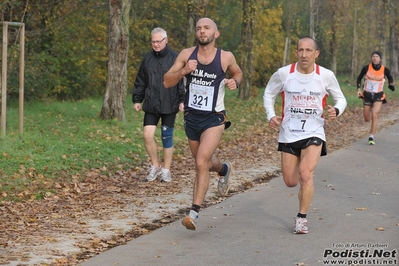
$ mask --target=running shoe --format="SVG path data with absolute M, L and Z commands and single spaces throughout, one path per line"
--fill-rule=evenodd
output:
M 165 169 L 163 168 L 161 172 L 161 178 L 160 176 L 161 181 L 166 182 L 171 182 L 171 173 L 169 169 Z
M 227 168 L 227 172 L 225 176 L 219 178 L 218 185 L 218 191 L 220 196 L 226 196 L 228 192 L 229 188 L 229 177 L 231 170 L 232 169 L 230 164 L 228 163 L 224 163 L 224 166 L 225 164 Z
M 190 210 L 189 215 L 186 216 L 182 221 L 182 225 L 186 227 L 186 229 L 191 230 L 196 230 L 196 224 L 198 220 L 198 213 L 193 210 Z
M 295 223 L 294 234 L 306 234 L 308 233 L 307 220 L 306 218 L 302 218 L 296 217 L 295 219 Z
M 373 137 L 369 137 L 368 142 L 369 145 L 375 145 L 375 141 Z
M 146 178 L 145 177 L 145 181 L 146 181 L 150 182 L 155 180 L 160 174 L 161 176 L 161 172 L 162 168 L 160 167 L 154 167 L 152 164 L 150 170 L 150 171 Z

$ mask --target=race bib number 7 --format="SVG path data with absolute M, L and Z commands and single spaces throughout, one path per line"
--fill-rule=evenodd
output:
M 214 95 L 214 87 L 194 84 L 190 84 L 190 89 L 188 106 L 195 109 L 200 110 L 208 111 L 212 111 L 212 106 Z
M 290 130 L 294 132 L 310 132 L 314 131 L 315 127 L 315 119 L 299 119 L 291 117 L 290 122 Z
M 317 127 L 317 123 L 315 117 L 317 113 L 316 109 L 310 108 L 292 108 L 290 116 L 289 125 L 291 131 L 296 132 L 313 132 L 315 131 Z

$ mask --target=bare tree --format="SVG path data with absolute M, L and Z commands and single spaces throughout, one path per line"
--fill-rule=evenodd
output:
M 330 68 L 335 74 L 337 70 L 336 65 L 337 67 L 337 47 L 338 45 L 336 35 L 337 28 L 338 4 L 333 0 L 330 3 L 331 12 L 332 16 L 332 21 L 330 30 L 331 30 L 330 48 L 331 50 L 331 63 Z
M 252 92 L 251 87 L 252 83 L 251 81 L 253 69 L 253 55 L 252 57 L 253 49 L 253 34 L 254 28 L 255 10 L 256 0 L 243 0 L 243 7 L 242 38 L 241 36 L 242 41 L 240 63 L 244 76 L 243 80 L 239 89 L 239 98 L 243 100 L 251 98 Z
M 328 11 L 331 15 L 331 22 L 329 27 L 330 35 L 329 45 L 331 56 L 330 69 L 337 75 L 337 67 L 338 53 L 340 45 L 343 45 L 339 42 L 343 37 L 343 32 L 342 28 L 343 28 L 347 20 L 346 10 L 347 10 L 351 1 L 345 0 L 338 2 L 334 0 L 330 0 L 328 4 Z
M 391 72 L 395 79 L 399 79 L 399 2 L 390 0 L 385 0 L 387 3 L 389 14 L 390 23 L 389 24 L 389 45 L 388 50 L 389 48 L 390 58 L 389 65 Z
M 201 18 L 206 16 L 206 10 L 208 3 L 209 5 L 209 0 L 192 0 L 188 2 L 188 24 L 186 38 L 186 46 L 190 47 L 195 44 L 195 32 L 196 22 Z
M 290 60 L 290 47 L 291 43 L 292 27 L 293 21 L 295 17 L 293 10 L 295 3 L 293 5 L 290 0 L 286 0 L 284 3 L 285 17 L 285 30 L 286 34 L 284 51 L 283 62 L 283 66 L 287 65 Z
M 357 0 L 355 0 L 354 3 L 354 10 L 353 29 L 353 36 L 352 51 L 351 70 L 351 80 L 355 80 L 356 74 L 357 76 L 356 70 L 357 72 L 357 47 L 358 43 L 357 32 Z
M 390 55 L 390 67 L 391 73 L 394 77 L 395 79 L 399 79 L 399 29 L 398 24 L 399 26 L 399 21 L 397 21 L 396 27 L 392 26 L 390 28 Z
M 316 39 L 315 32 L 315 15 L 317 12 L 318 4 L 318 0 L 310 0 L 310 29 L 309 36 L 313 38 L 314 39 Z
M 129 44 L 129 28 L 130 20 L 129 16 L 131 7 L 132 0 L 109 0 L 109 8 L 110 10 L 108 28 L 108 72 L 106 90 L 104 97 L 102 110 L 100 116 L 103 119 L 118 119 L 124 121 L 125 119 L 125 101 L 127 89 L 127 67 Z

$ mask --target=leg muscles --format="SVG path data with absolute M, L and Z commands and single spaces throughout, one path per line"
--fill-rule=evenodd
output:
M 299 181 L 301 185 L 298 195 L 299 201 L 299 212 L 303 213 L 307 213 L 311 203 L 314 193 L 314 189 L 313 176 L 320 157 L 322 146 L 311 145 L 302 151 L 301 160 L 299 167 Z
M 218 126 L 209 128 L 202 133 L 201 137 L 199 142 L 189 141 L 191 150 L 195 159 L 196 167 L 196 177 L 194 185 L 194 196 L 193 203 L 197 205 L 201 206 L 209 186 L 210 176 L 209 169 L 215 169 L 220 163 L 220 170 L 222 168 L 220 161 L 212 157 L 215 151 L 218 146 L 223 133 L 224 126 Z

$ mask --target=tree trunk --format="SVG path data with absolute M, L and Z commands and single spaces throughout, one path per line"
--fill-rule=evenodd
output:
M 196 44 L 195 37 L 196 22 L 201 18 L 206 16 L 206 8 L 209 3 L 209 0 L 192 0 L 188 2 L 188 25 L 186 35 L 186 47 L 190 47 Z
M 310 0 L 310 27 L 309 36 L 315 39 L 315 16 L 314 16 L 316 11 L 315 2 L 317 0 Z
M 357 7 L 356 2 L 358 0 L 355 0 L 354 9 L 354 15 L 353 36 L 352 51 L 351 70 L 351 80 L 355 80 L 357 77 L 357 41 L 358 43 L 357 34 Z
M 382 29 L 378 31 L 379 35 L 378 38 L 381 42 L 380 47 L 380 52 L 381 50 L 383 56 L 382 59 L 382 63 L 387 66 L 387 61 L 386 61 L 388 57 L 387 50 L 387 33 L 386 29 L 390 27 L 385 25 L 389 25 L 389 22 L 387 14 L 389 11 L 384 1 L 380 1 L 378 5 L 378 13 L 377 13 L 379 18 L 377 26 L 377 28 Z
M 337 31 L 338 15 L 338 4 L 333 0 L 332 0 L 331 7 L 332 18 L 331 29 L 331 39 L 330 43 L 331 53 L 331 63 L 330 67 L 332 72 L 333 71 L 336 75 L 337 73 L 337 48 L 338 43 L 337 42 L 337 38 L 336 33 L 337 35 Z
M 251 86 L 252 87 L 253 58 L 252 56 L 253 44 L 253 32 L 254 28 L 255 8 L 255 0 L 243 0 L 243 7 L 242 38 L 241 36 L 242 44 L 241 50 L 240 65 L 242 70 L 244 74 L 243 80 L 239 89 L 239 98 L 243 100 L 249 99 L 252 94 Z
M 286 0 L 283 5 L 285 12 L 284 10 L 285 16 L 284 14 L 285 28 L 286 35 L 285 42 L 284 53 L 282 65 L 284 66 L 290 63 L 290 49 L 291 45 L 292 27 L 292 23 L 295 19 L 295 15 L 294 14 L 293 9 L 295 9 L 295 3 L 293 3 L 289 0 Z
M 285 39 L 284 55 L 283 60 L 283 66 L 287 65 L 290 59 L 290 49 L 291 39 L 288 35 Z
M 395 27 L 391 27 L 390 32 L 390 41 L 391 45 L 390 50 L 390 67 L 391 73 L 395 80 L 399 78 L 399 52 L 398 54 L 399 48 L 399 31 L 397 26 Z
M 394 77 L 394 81 L 398 79 L 399 79 L 399 17 L 398 19 L 399 12 L 399 8 L 398 4 L 394 2 L 388 1 L 389 10 L 389 14 L 391 19 L 389 33 L 389 41 L 390 39 L 389 45 L 390 61 L 389 67 L 391 71 L 392 76 Z M 398 84 L 397 81 L 396 84 Z
M 106 90 L 104 97 L 102 110 L 100 116 L 103 119 L 118 119 L 125 122 L 125 101 L 127 89 L 127 64 L 129 44 L 129 16 L 132 0 L 109 0 L 109 4 L 110 12 L 109 16 L 108 33 L 108 72 Z

